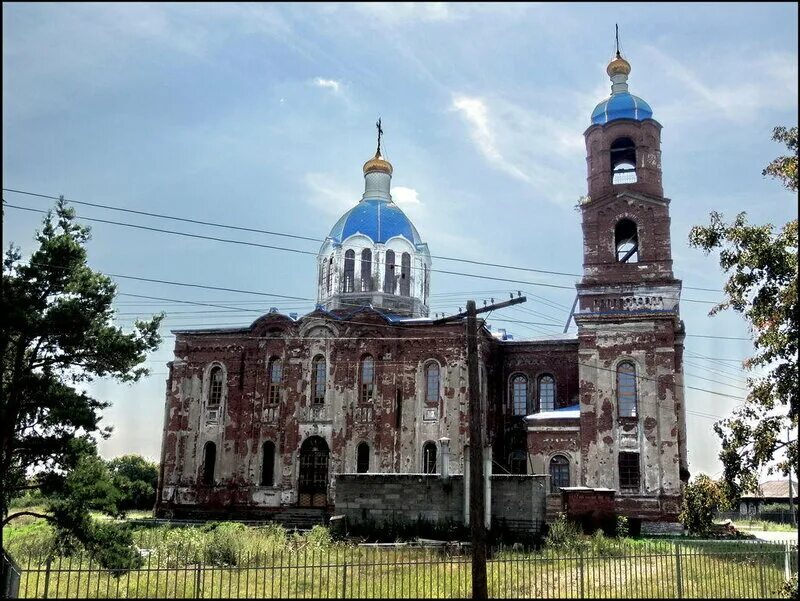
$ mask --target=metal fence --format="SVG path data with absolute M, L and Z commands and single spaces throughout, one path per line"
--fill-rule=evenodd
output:
M 471 558 L 464 548 L 447 547 L 433 548 L 331 544 L 324 548 L 271 549 L 228 556 L 211 549 L 142 550 L 143 562 L 139 568 L 127 571 L 105 570 L 86 556 L 25 558 L 21 563 L 19 595 L 23 598 L 431 598 L 469 597 L 471 593 Z M 786 580 L 797 573 L 797 547 L 786 544 L 766 544 L 741 542 L 661 541 L 615 544 L 607 539 L 601 544 L 591 543 L 580 548 L 540 551 L 502 548 L 493 550 L 487 568 L 489 595 L 497 598 L 711 598 L 774 598 Z

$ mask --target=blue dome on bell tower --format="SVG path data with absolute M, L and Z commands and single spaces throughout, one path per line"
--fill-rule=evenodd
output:
M 653 112 L 648 103 L 639 97 L 632 94 L 628 91 L 627 79 L 631 69 L 630 63 L 617 51 L 615 57 L 608 65 L 607 72 L 612 82 L 611 96 L 598 104 L 591 114 L 591 121 L 593 125 L 602 125 L 620 119 L 629 119 L 639 121 L 653 118 Z

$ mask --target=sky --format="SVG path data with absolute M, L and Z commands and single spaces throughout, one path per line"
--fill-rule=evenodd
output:
M 687 245 L 690 227 L 708 222 L 711 210 L 731 217 L 744 210 L 755 222 L 781 224 L 796 215 L 796 197 L 760 172 L 786 148 L 770 140 L 773 126 L 798 124 L 798 9 L 795 3 L 631 4 L 562 3 L 492 4 L 399 3 L 391 4 L 91 4 L 3 3 L 3 188 L 322 239 L 363 193 L 362 164 L 375 153 L 375 119 L 382 118 L 386 157 L 394 164 L 393 195 L 435 255 L 577 274 L 582 266 L 581 228 L 575 205 L 586 190 L 584 134 L 593 107 L 611 92 L 605 68 L 614 51 L 614 24 L 619 23 L 622 54 L 631 62 L 630 91 L 648 101 L 662 126 L 663 189 L 670 200 L 674 271 L 686 287 L 721 290 L 724 280 L 717 259 Z M 91 266 L 108 273 L 300 297 L 298 301 L 117 278 L 119 293 L 303 313 L 313 309 L 317 283 L 313 256 L 94 223 L 88 248 Z M 684 289 L 680 315 L 685 322 L 688 449 L 691 473 L 720 474 L 719 442 L 711 426 L 742 402 L 746 377 L 740 362 L 752 353 L 747 326 L 738 314 L 707 315 L 722 293 Z M 167 363 L 172 358 L 170 328 L 250 324 L 258 312 L 221 313 L 194 305 L 121 296 L 116 301 L 119 323 L 128 328 L 134 319 L 166 310 L 163 344 L 147 358 L 151 375 L 132 385 L 97 379 L 90 392 L 112 403 L 102 420 L 115 431 L 99 448 L 106 457 L 132 452 L 159 459 Z M 433 268 L 524 281 L 517 284 L 441 273 L 431 274 L 432 312 L 455 312 L 471 297 L 479 302 L 523 290 L 529 302 L 491 315 L 490 324 L 521 338 L 560 336 L 573 302 L 575 278 L 435 260 Z M 79 205 L 77 215 L 317 252 L 319 243 L 169 221 Z M 30 253 L 41 214 L 6 208 L 3 215 L 3 245 L 14 242 Z M 52 206 L 51 200 L 4 191 L 5 202 L 41 210 Z

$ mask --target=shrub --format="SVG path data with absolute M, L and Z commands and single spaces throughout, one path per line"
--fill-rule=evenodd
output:
M 628 519 L 626 516 L 618 515 L 616 519 L 616 524 L 615 533 L 618 538 L 624 538 L 628 536 L 629 532 L 629 528 Z
M 545 539 L 545 546 L 555 549 L 569 549 L 579 546 L 582 533 L 581 526 L 573 521 L 568 520 L 564 514 L 559 514 L 558 518 L 551 524 Z
M 688 529 L 691 534 L 705 535 L 710 529 L 713 523 L 714 513 L 720 509 L 727 509 L 728 505 L 722 486 L 705 474 L 700 474 L 693 483 L 688 484 L 685 489 L 682 507 L 679 519 Z
M 794 575 L 790 580 L 784 582 L 783 586 L 778 590 L 778 594 L 781 598 L 798 599 L 798 576 Z
M 314 525 L 310 531 L 305 535 L 305 539 L 309 546 L 316 548 L 327 548 L 333 543 L 329 529 L 327 527 L 320 525 Z
M 226 522 L 217 525 L 210 533 L 210 540 L 207 541 L 205 556 L 207 562 L 216 565 L 236 565 L 244 548 L 245 539 L 249 530 L 245 525 L 235 522 Z

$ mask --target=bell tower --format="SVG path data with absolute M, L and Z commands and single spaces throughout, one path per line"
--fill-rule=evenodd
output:
M 592 114 L 590 127 L 585 131 L 588 195 L 581 203 L 584 256 L 582 280 L 577 284 L 578 308 L 575 319 L 578 326 L 581 427 L 581 483 L 586 486 L 616 489 L 617 512 L 637 521 L 675 521 L 679 510 L 684 481 L 688 480 L 682 364 L 684 329 L 679 314 L 681 282 L 673 276 L 670 234 L 669 198 L 664 197 L 661 167 L 661 127 L 647 102 L 627 91 L 631 65 L 618 50 L 606 69 L 612 83 L 610 97 L 598 104 Z

